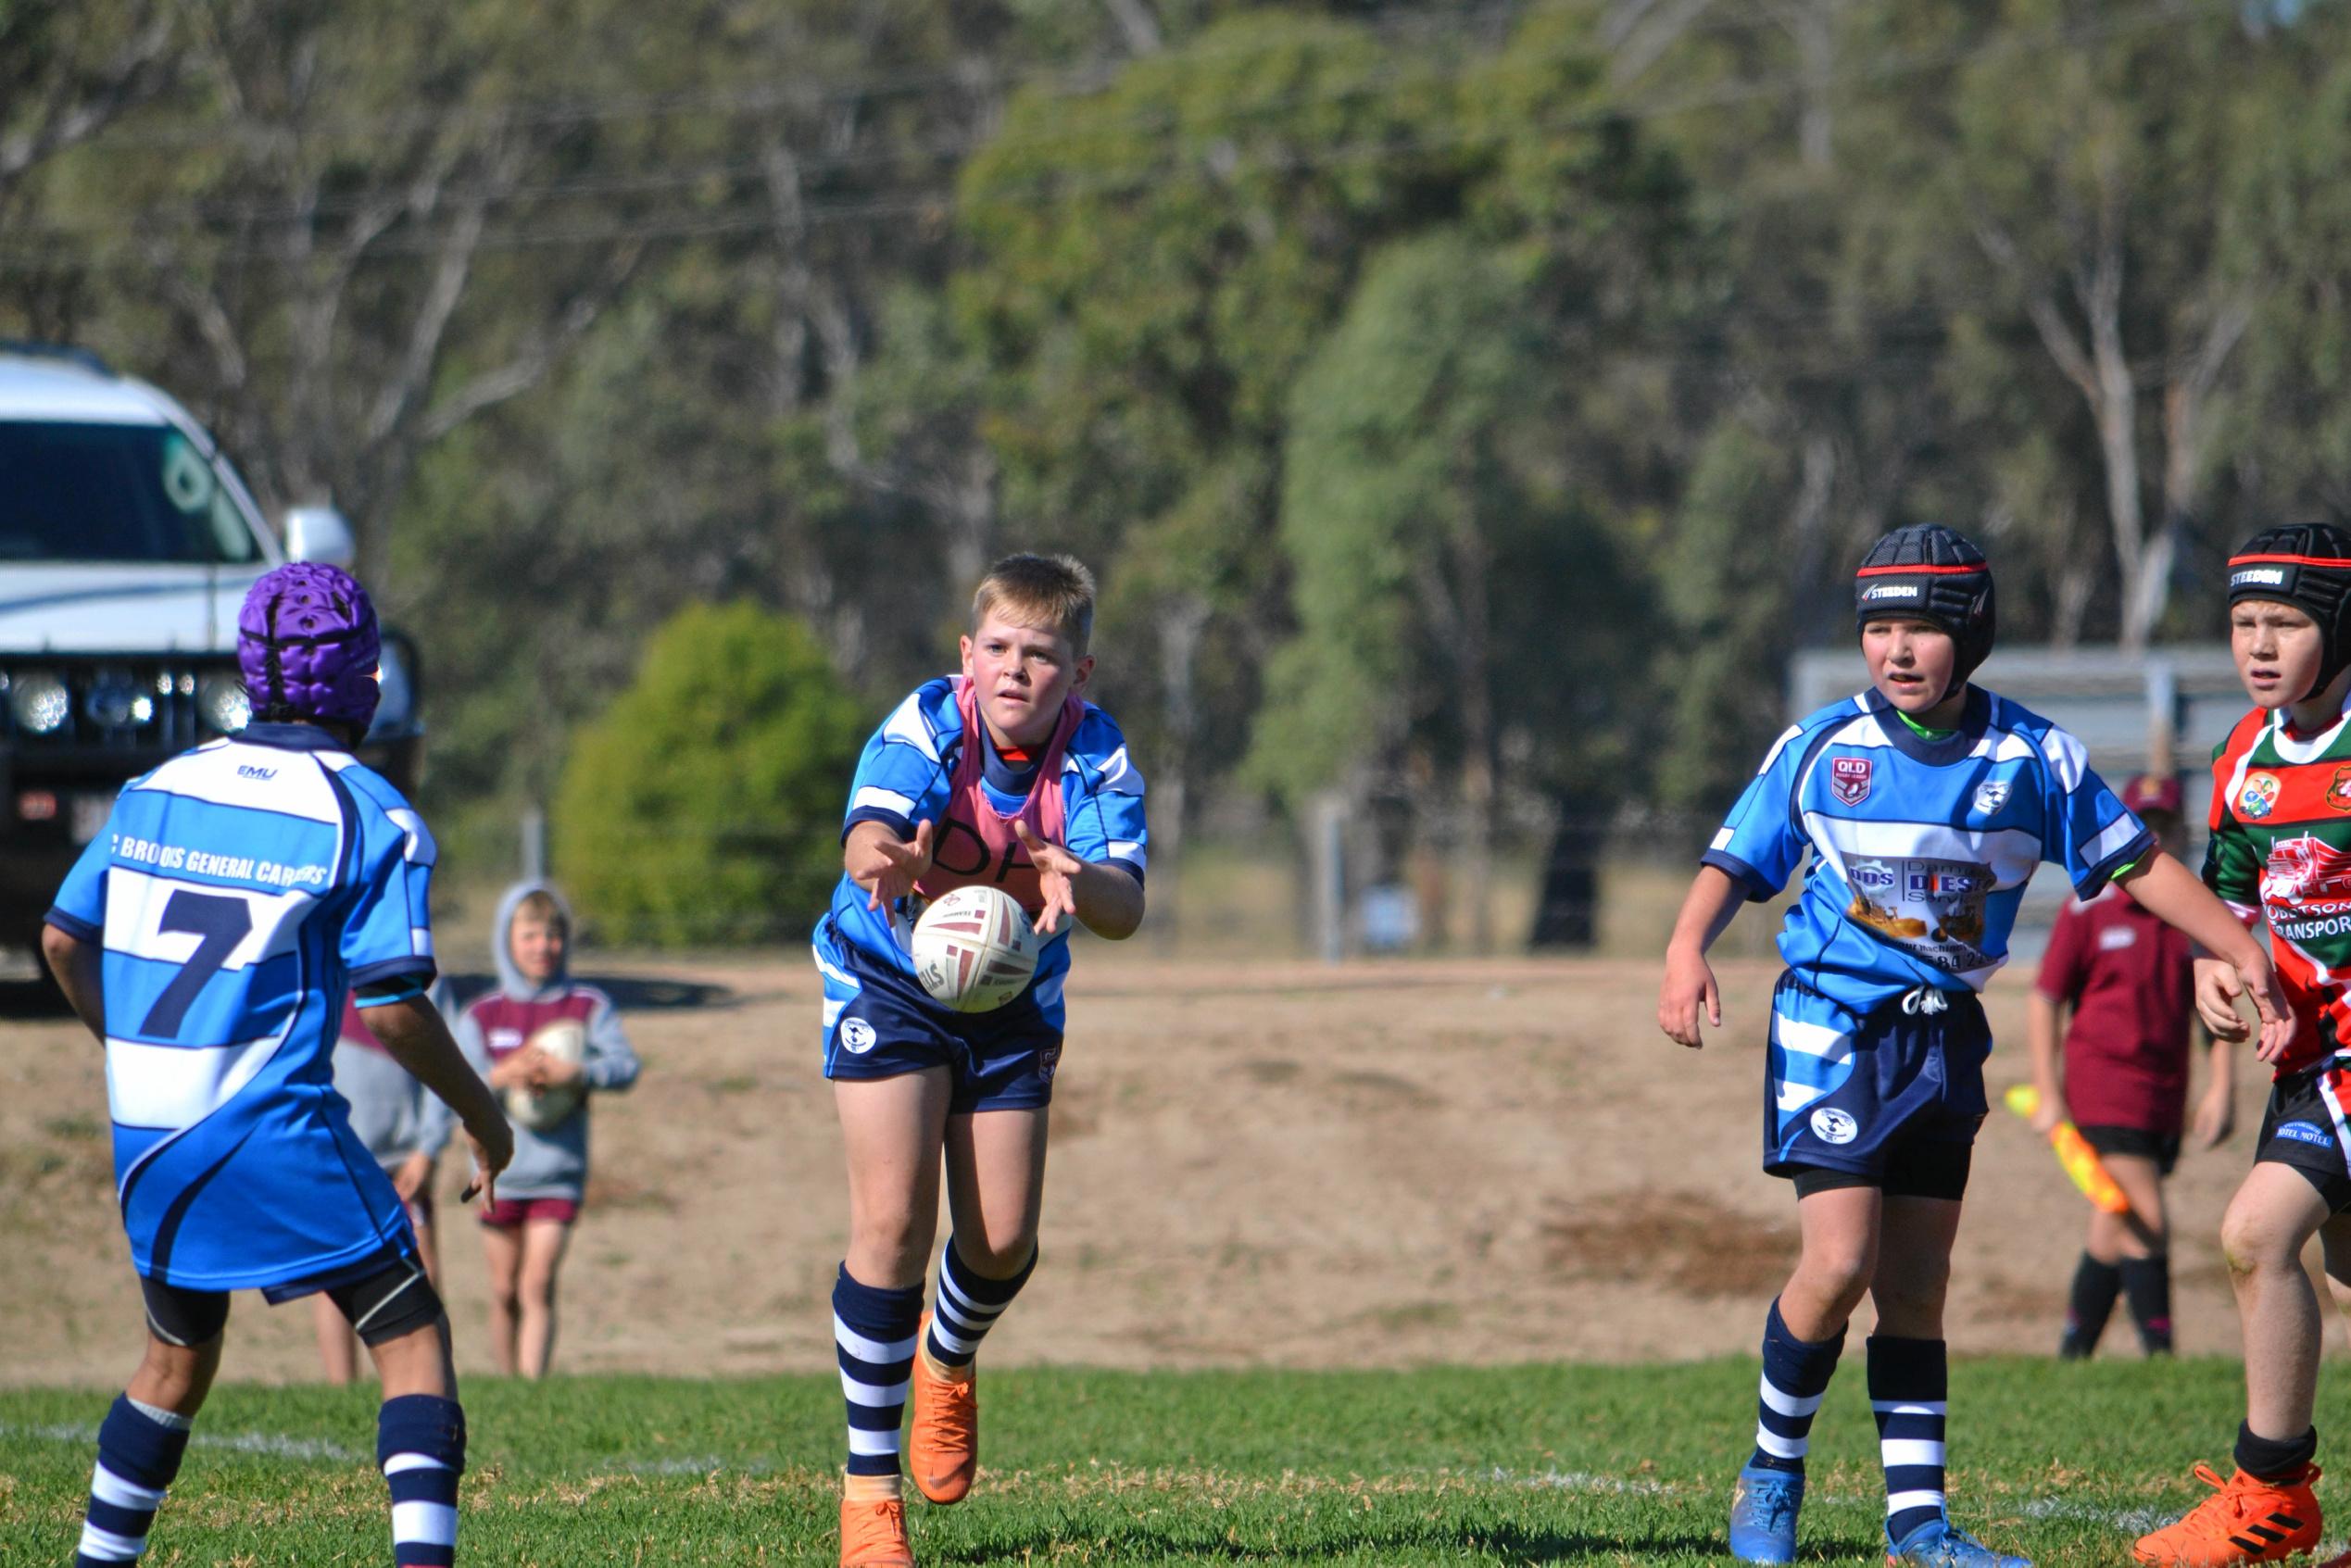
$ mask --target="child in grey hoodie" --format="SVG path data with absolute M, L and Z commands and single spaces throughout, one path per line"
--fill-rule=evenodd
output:
M 588 1169 L 589 1103 L 594 1093 L 627 1090 L 640 1068 L 608 995 L 570 979 L 565 963 L 572 922 L 569 908 L 549 886 L 525 883 L 509 889 L 497 910 L 493 948 L 500 985 L 463 1010 L 453 1032 L 464 1055 L 496 1090 L 578 1091 L 576 1109 L 552 1124 L 534 1127 L 514 1121 L 515 1159 L 499 1176 L 496 1201 L 480 1215 L 491 1278 L 493 1352 L 500 1373 L 537 1378 L 547 1372 L 555 1336 L 558 1273 L 585 1194 Z M 549 1026 L 569 1023 L 585 1030 L 585 1051 L 577 1062 L 565 1060 L 533 1043 Z

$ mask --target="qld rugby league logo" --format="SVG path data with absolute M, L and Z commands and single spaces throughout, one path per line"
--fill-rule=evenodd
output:
M 2282 785 L 2277 775 L 2262 771 L 2250 774 L 2242 787 L 2237 803 L 2240 816 L 2248 820 L 2259 820 L 2267 817 L 2275 809 Z
M 1857 805 L 1867 797 L 1871 790 L 1874 764 L 1872 759 L 1865 758 L 1841 757 L 1831 759 L 1831 793 L 1839 802 L 1849 807 Z

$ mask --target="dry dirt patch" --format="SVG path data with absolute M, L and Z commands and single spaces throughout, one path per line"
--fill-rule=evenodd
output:
M 1792 1242 L 1792 1198 L 1757 1169 L 1763 1024 L 1774 968 L 1759 963 L 1722 966 L 1729 1026 L 1699 1053 L 1673 1047 L 1655 1031 L 1653 965 L 1609 961 L 1315 965 L 1164 964 L 1089 945 L 1076 967 L 1037 1280 L 990 1340 L 991 1360 L 1140 1366 L 1472 1362 L 1751 1353 Z M 613 966 L 707 1002 L 628 1015 L 647 1071 L 637 1089 L 596 1111 L 596 1186 L 567 1265 L 559 1367 L 711 1374 L 830 1366 L 829 1293 L 845 1236 L 840 1148 L 815 1045 L 819 991 L 803 955 L 735 962 Z M 0 1381 L 119 1385 L 140 1343 L 140 1314 L 107 1177 L 102 1057 L 64 1020 L 0 1020 Z M 1998 1112 L 1984 1130 L 1956 1262 L 1951 1338 L 1963 1352 L 2052 1346 L 2086 1213 L 2047 1153 L 2016 1119 Z M 2248 1065 L 2232 1147 L 2186 1158 L 2172 1190 L 2182 1348 L 2233 1351 L 2237 1327 L 2213 1241 L 2222 1206 L 2244 1167 L 2262 1091 Z M 308 1312 L 238 1298 L 227 1375 L 286 1379 L 314 1374 Z M 463 1368 L 485 1370 L 484 1266 L 473 1221 L 453 1202 L 461 1172 L 443 1170 L 446 1275 Z M 1994 1089 L 2024 1074 L 2020 976 L 1993 987 Z
M 1754 1300 L 1773 1295 L 1787 1277 L 1800 1248 L 1794 1224 L 1727 1216 L 1719 1198 L 1689 1190 L 1645 1191 L 1634 1189 L 1568 1205 L 1542 1226 L 1549 1263 L 1560 1278 L 1643 1284 L 1691 1298 Z

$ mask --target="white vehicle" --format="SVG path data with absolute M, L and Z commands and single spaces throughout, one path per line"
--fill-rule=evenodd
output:
M 265 523 L 241 479 L 207 433 L 174 399 L 78 348 L 0 341 L 0 948 L 35 947 L 43 915 L 81 847 L 102 827 L 119 785 L 189 746 L 242 729 L 250 712 L 234 660 L 239 605 L 253 581 L 288 558 L 348 564 L 354 549 L 347 523 L 330 508 L 293 508 L 285 517 L 285 546 Z M 421 750 L 413 645 L 386 629 L 382 701 L 362 756 L 406 791 L 413 786 Z

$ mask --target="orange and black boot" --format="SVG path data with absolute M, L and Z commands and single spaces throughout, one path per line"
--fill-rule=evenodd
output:
M 2276 1562 L 2312 1551 L 2320 1540 L 2321 1521 L 2312 1485 L 2321 1473 L 2314 1464 L 2289 1479 L 2257 1477 L 2240 1469 L 2225 1481 L 2207 1465 L 2198 1463 L 2194 1475 L 2217 1490 L 2181 1521 L 2140 1538 L 2133 1550 L 2138 1562 L 2155 1568 L 2232 1568 L 2236 1565 Z

